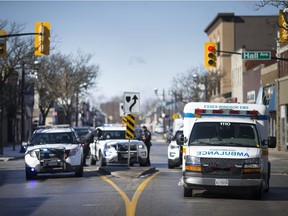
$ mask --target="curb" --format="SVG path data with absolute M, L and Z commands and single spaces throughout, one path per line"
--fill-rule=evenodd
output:
M 2 157 L 4 156 L 0 156 L 0 162 L 3 161 L 5 162 L 13 160 L 24 159 L 24 156 L 17 156 L 15 157 L 11 156 L 12 157 L 8 156 L 4 157 L 6 156 Z

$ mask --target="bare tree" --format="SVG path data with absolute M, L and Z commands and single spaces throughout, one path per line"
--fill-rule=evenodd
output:
M 48 59 L 41 61 L 41 66 L 39 70 L 39 82 L 37 86 L 40 97 L 39 107 L 43 117 L 46 117 L 51 107 L 53 101 L 57 101 L 63 109 L 66 118 L 65 122 L 71 125 L 72 115 L 76 110 L 78 103 L 77 98 L 89 87 L 96 86 L 96 78 L 98 78 L 100 74 L 99 66 L 90 63 L 92 55 L 88 54 L 82 54 L 80 51 L 77 56 L 69 55 L 63 55 L 59 53 L 49 56 Z
M 177 100 L 177 101 L 181 101 L 184 103 L 186 103 L 190 101 L 199 101 L 200 99 L 201 90 L 200 85 L 200 79 L 202 83 L 202 78 L 208 72 L 202 67 L 197 67 L 190 70 L 185 73 L 179 74 L 173 77 L 171 90 L 172 94 Z
M 25 69 L 29 70 L 32 66 L 33 59 L 35 58 L 33 54 L 34 50 L 33 41 L 31 37 L 20 37 L 14 36 L 16 37 L 7 37 L 6 40 L 7 47 L 6 51 L 7 55 L 5 58 L 0 58 L 0 125 L 2 126 L 3 119 L 8 119 L 8 120 L 12 126 L 8 132 L 9 133 L 13 133 L 8 136 L 14 139 L 10 141 L 15 143 L 15 134 L 14 128 L 16 117 L 17 111 L 19 111 L 20 105 L 20 94 L 23 93 L 23 87 L 21 88 L 18 84 L 21 76 Z M 20 24 L 13 23 L 9 24 L 8 21 L 4 21 L 0 20 L 0 29 L 7 31 L 7 36 L 20 33 L 24 30 L 24 25 Z M 2 128 L 0 128 L 0 133 L 2 132 Z M 1 139 L 2 141 L 2 135 L 0 135 Z
M 264 0 L 260 1 L 256 3 L 255 4 L 256 8 L 255 6 L 255 9 L 258 10 L 266 6 L 273 6 L 279 8 L 287 8 L 288 4 L 287 0 L 283 1 L 277 0 Z

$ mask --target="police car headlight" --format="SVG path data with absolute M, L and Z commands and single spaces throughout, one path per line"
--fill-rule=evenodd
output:
M 105 156 L 109 156 L 108 157 L 113 155 L 117 155 L 117 152 L 114 146 L 106 146 L 106 149 L 105 147 L 104 152 Z
M 80 145 L 75 148 L 70 150 L 69 152 L 69 156 L 73 156 L 77 154 L 78 151 L 80 151 L 81 147 Z
M 143 149 L 144 147 L 144 145 L 140 144 L 138 146 L 139 149 Z
M 28 153 L 31 157 L 36 158 L 37 156 L 36 151 L 32 150 L 34 151 L 29 151 Z

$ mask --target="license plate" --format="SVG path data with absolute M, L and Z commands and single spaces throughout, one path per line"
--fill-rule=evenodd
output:
M 122 154 L 123 159 L 124 158 L 128 158 L 128 154 Z
M 48 166 L 57 166 L 58 164 L 59 163 L 55 160 L 56 161 L 50 161 L 48 162 Z
M 228 186 L 229 181 L 227 180 L 229 179 L 215 179 L 215 185 L 218 186 Z

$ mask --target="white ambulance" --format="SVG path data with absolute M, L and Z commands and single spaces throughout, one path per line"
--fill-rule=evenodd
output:
M 193 194 L 193 189 L 209 190 L 246 191 L 251 193 L 255 199 L 262 199 L 263 192 L 269 190 L 270 166 L 268 159 L 268 148 L 276 148 L 276 137 L 268 137 L 268 110 L 265 105 L 255 104 L 223 103 L 189 102 L 184 108 L 184 127 L 182 141 L 184 142 L 183 149 L 184 158 L 182 167 L 183 171 L 183 175 L 180 183 L 184 188 L 184 197 L 191 197 Z

